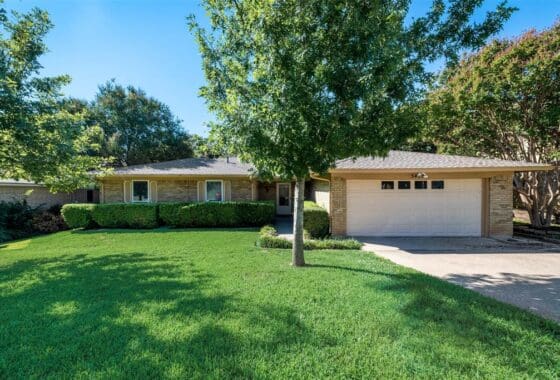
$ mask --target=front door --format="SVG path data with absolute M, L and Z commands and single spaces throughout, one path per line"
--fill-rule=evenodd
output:
M 282 215 L 287 215 L 291 214 L 291 187 L 290 183 L 277 183 L 277 191 L 276 202 L 277 214 Z

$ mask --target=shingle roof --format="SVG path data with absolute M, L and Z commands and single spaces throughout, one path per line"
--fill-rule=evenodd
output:
M 336 167 L 331 171 L 352 170 L 405 170 L 410 169 L 414 170 L 447 169 L 489 169 L 526 170 L 530 169 L 541 170 L 549 169 L 548 165 L 543 165 L 520 161 L 512 161 L 461 156 L 399 151 L 390 151 L 387 157 L 359 157 L 355 159 L 350 158 L 336 161 Z M 208 175 L 219 176 L 236 176 L 251 175 L 253 171 L 252 165 L 240 162 L 235 156 L 228 159 L 224 158 L 191 158 L 155 163 L 135 165 L 115 169 L 112 174 L 117 176 L 148 175 L 160 176 L 175 175 L 181 175 L 204 176 Z
M 509 169 L 509 170 L 534 168 L 536 170 L 544 170 L 549 169 L 549 165 L 544 165 L 521 161 L 512 161 L 496 159 L 490 159 L 464 156 L 424 153 L 401 151 L 390 151 L 387 157 L 359 157 L 355 159 L 350 158 L 346 159 L 338 160 L 333 171 L 340 170 L 390 170 L 411 169 L 415 170 L 428 169 Z
M 118 168 L 113 171 L 113 175 L 222 175 L 226 176 L 231 175 L 251 175 L 252 166 L 248 164 L 242 163 L 235 157 L 229 159 L 223 158 L 210 159 L 208 158 L 191 158 L 155 163 L 137 165 L 133 165 L 126 167 Z

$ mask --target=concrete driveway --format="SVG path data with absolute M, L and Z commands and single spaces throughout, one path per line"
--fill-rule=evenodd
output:
M 364 250 L 371 251 L 398 264 L 412 268 L 473 290 L 494 298 L 529 310 L 544 317 L 560 322 L 560 246 L 526 239 L 517 239 L 499 240 L 483 238 L 357 238 L 364 243 Z

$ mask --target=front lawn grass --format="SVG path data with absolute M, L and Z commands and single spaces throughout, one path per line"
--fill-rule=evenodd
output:
M 66 232 L 0 245 L 0 378 L 272 378 L 546 378 L 560 377 L 560 326 L 513 307 L 394 264 L 362 251 L 307 251 L 308 268 L 290 268 L 290 251 L 255 248 L 256 230 L 167 230 L 139 231 L 115 230 Z

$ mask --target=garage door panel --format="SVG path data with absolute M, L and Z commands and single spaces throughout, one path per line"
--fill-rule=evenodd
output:
M 381 181 L 375 180 L 347 180 L 347 230 L 349 235 L 376 236 L 481 236 L 481 179 L 469 179 L 467 180 L 445 180 L 445 189 L 414 189 L 413 182 L 410 190 L 381 190 Z

